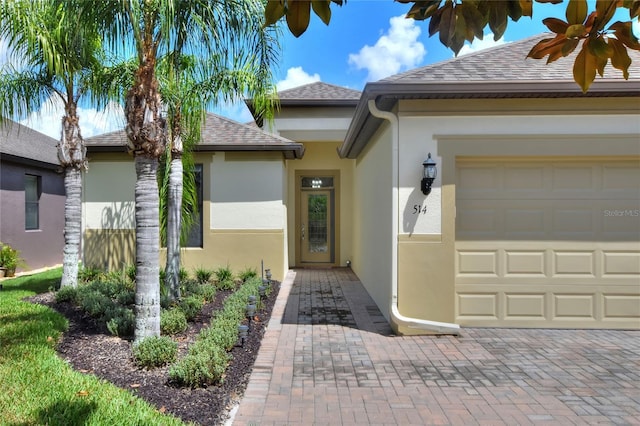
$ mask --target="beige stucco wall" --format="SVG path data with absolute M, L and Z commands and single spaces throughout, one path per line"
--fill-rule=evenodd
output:
M 531 99 L 526 101 L 507 100 L 423 101 L 401 101 L 399 108 L 400 131 L 399 168 L 400 231 L 399 240 L 399 305 L 403 314 L 417 318 L 448 322 L 456 321 L 455 300 L 455 227 L 456 205 L 455 191 L 456 175 L 456 158 L 463 156 L 511 156 L 525 158 L 540 156 L 592 157 L 597 160 L 600 156 L 615 155 L 638 159 L 639 151 L 640 117 L 638 99 L 550 100 Z M 419 189 L 422 169 L 421 163 L 430 151 L 438 164 L 439 174 L 430 195 L 426 198 Z M 427 214 L 413 214 L 415 205 L 427 207 Z M 602 109 L 608 112 L 603 115 L 599 114 Z
M 354 253 L 352 267 L 355 272 L 385 317 L 390 320 L 390 313 L 392 269 L 392 247 L 391 243 L 393 222 L 392 217 L 392 148 L 392 137 L 389 125 L 384 125 L 357 160 L 354 173 L 353 210 L 352 219 L 353 227 Z
M 337 153 L 339 142 L 328 142 L 304 142 L 305 152 L 303 159 L 299 160 L 287 160 L 287 203 L 288 207 L 287 222 L 288 229 L 289 265 L 296 265 L 295 251 L 296 245 L 296 217 L 299 200 L 296 191 L 296 174 L 312 174 L 316 171 L 337 171 L 339 176 L 339 186 L 336 191 L 339 196 L 339 211 L 336 222 L 336 265 L 345 266 L 347 261 L 353 257 L 353 249 L 352 245 L 353 237 L 351 224 L 353 215 L 353 167 L 356 160 L 340 159 Z
M 237 273 L 246 268 L 254 268 L 260 273 L 261 264 L 271 269 L 275 279 L 282 279 L 288 267 L 285 236 L 286 208 L 284 204 L 286 175 L 282 155 L 277 153 L 196 153 L 194 162 L 203 165 L 203 248 L 186 248 L 182 250 L 182 263 L 189 271 L 198 268 L 215 268 L 227 265 Z M 84 247 L 84 264 L 112 269 L 133 263 L 135 254 L 135 215 L 134 194 L 135 172 L 132 158 L 126 154 L 93 154 L 90 172 L 85 178 L 83 211 Z M 160 264 L 164 267 L 164 249 L 159 256 Z

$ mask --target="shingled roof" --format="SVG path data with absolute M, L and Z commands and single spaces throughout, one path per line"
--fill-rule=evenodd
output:
M 546 38 L 553 38 L 553 34 L 545 33 L 514 42 L 507 43 L 449 60 L 418 68 L 385 78 L 380 82 L 440 82 L 453 81 L 457 82 L 488 81 L 538 81 L 562 81 L 573 82 L 572 70 L 575 57 L 579 49 L 569 56 L 547 64 L 546 58 L 542 60 L 527 58 L 527 54 L 536 43 Z M 629 54 L 635 63 L 629 70 L 629 79 L 640 79 L 640 52 L 629 49 Z M 603 78 L 598 76 L 596 80 L 623 80 L 622 72 L 608 65 Z
M 267 133 L 255 126 L 243 124 L 227 118 L 211 113 L 207 113 L 202 131 L 202 141 L 195 147 L 195 151 L 277 151 L 282 152 L 285 158 L 302 158 L 304 151 L 303 145 L 278 136 Z M 89 138 L 85 141 L 89 152 L 125 151 L 127 147 L 127 138 L 124 130 L 108 133 Z
M 58 141 L 48 136 L 8 119 L 3 119 L 0 128 L 0 155 L 6 159 L 11 159 L 14 161 L 27 162 L 31 163 L 35 162 L 41 165 L 54 166 L 58 166 L 59 162 L 57 154 L 57 145 Z
M 361 95 L 360 91 L 322 82 L 311 83 L 279 92 L 278 95 L 281 105 L 325 105 L 329 104 L 339 106 L 355 106 Z
M 342 157 L 355 158 L 382 122 L 380 118 L 374 117 L 369 113 L 368 103 L 374 100 L 379 109 L 390 111 L 400 99 L 460 99 L 483 98 L 578 98 L 601 97 L 640 97 L 640 52 L 627 49 L 633 62 L 629 70 L 629 79 L 625 80 L 621 72 L 608 64 L 604 77 L 597 76 L 587 93 L 583 93 L 573 78 L 573 64 L 578 49 L 570 55 L 550 64 L 546 64 L 546 59 L 539 60 L 526 58 L 529 51 L 538 41 L 553 36 L 547 33 L 514 42 L 508 43 L 467 55 L 401 73 L 366 85 L 339 153 Z

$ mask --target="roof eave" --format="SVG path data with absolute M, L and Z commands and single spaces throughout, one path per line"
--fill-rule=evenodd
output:
M 194 151 L 199 152 L 281 152 L 286 159 L 301 159 L 304 154 L 304 146 L 301 144 L 281 144 L 277 145 L 259 144 L 246 145 L 230 144 L 207 144 L 194 146 Z M 123 145 L 94 145 L 87 147 L 88 152 L 127 152 L 127 146 Z
M 440 81 L 420 82 L 373 82 L 366 85 L 343 143 L 337 150 L 341 158 L 356 158 L 360 153 L 383 120 L 372 116 L 368 108 L 368 101 L 374 99 L 378 104 L 385 103 L 383 109 L 391 107 L 400 99 L 462 99 L 485 98 L 543 98 L 576 97 L 601 97 L 640 96 L 640 80 L 596 80 L 585 95 L 579 88 L 574 81 L 563 81 L 545 80 L 543 81 L 494 81 L 444 82 Z
M 55 163 L 34 159 L 29 158 L 18 155 L 1 152 L 0 155 L 0 160 L 30 166 L 37 167 L 45 169 L 54 170 L 58 171 L 61 167 L 59 163 Z

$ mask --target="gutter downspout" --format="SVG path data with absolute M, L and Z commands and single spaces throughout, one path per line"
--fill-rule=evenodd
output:
M 393 225 L 392 230 L 392 272 L 391 276 L 392 286 L 391 310 L 390 311 L 391 321 L 397 325 L 417 329 L 429 331 L 441 334 L 447 334 L 458 335 L 461 327 L 457 324 L 439 322 L 408 317 L 401 314 L 398 307 L 398 255 L 399 213 L 400 209 L 399 200 L 399 121 L 397 115 L 391 112 L 378 109 L 376 103 L 375 99 L 369 99 L 368 104 L 369 110 L 374 117 L 388 120 L 392 128 L 392 164 L 395 169 L 392 174 L 392 203 L 393 207 L 392 214 Z

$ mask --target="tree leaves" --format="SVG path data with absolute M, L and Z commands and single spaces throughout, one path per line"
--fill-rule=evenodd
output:
M 587 0 L 570 0 L 566 10 L 566 16 L 568 24 L 581 24 L 585 21 L 588 11 Z
M 595 8 L 590 14 L 588 0 L 569 0 L 565 10 L 566 22 L 558 18 L 548 17 L 542 21 L 556 37 L 539 41 L 526 56 L 540 60 L 547 56 L 547 64 L 569 55 L 583 43 L 574 63 L 573 77 L 585 93 L 598 73 L 602 76 L 609 59 L 614 68 L 621 70 L 625 79 L 629 76 L 628 70 L 631 64 L 627 49 L 640 50 L 638 38 L 633 34 L 631 21 L 617 22 L 606 28 L 619 8 L 628 8 L 630 20 L 640 16 L 640 0 L 597 0 Z M 438 34 L 440 42 L 458 54 L 465 42 L 483 38 L 484 30 L 488 26 L 497 41 L 502 37 L 507 28 L 509 20 L 517 22 L 522 16 L 533 17 L 534 3 L 560 4 L 562 0 L 395 0 L 400 3 L 412 4 L 405 17 L 420 21 L 429 19 L 428 29 L 429 37 Z M 266 25 L 271 25 L 284 17 L 291 32 L 298 38 L 308 28 L 311 8 L 325 24 L 329 24 L 331 17 L 330 3 L 341 5 L 347 0 L 268 0 L 265 10 Z
M 347 0 L 268 0 L 265 9 L 265 26 L 273 25 L 284 17 L 291 33 L 296 37 L 301 36 L 307 29 L 309 25 L 311 16 L 311 10 L 327 25 L 330 23 L 331 15 L 330 3 L 334 3 L 341 6 Z

